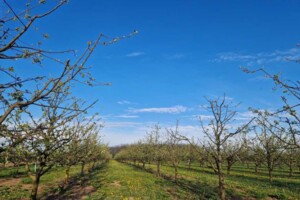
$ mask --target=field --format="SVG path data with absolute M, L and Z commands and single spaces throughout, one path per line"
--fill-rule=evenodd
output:
M 155 166 L 147 164 L 146 169 L 142 169 L 141 165 L 133 165 L 112 160 L 107 163 L 90 172 L 86 171 L 85 176 L 79 177 L 80 166 L 73 167 L 71 171 L 71 180 L 69 184 L 65 189 L 60 189 L 64 175 L 64 169 L 59 167 L 54 169 L 49 173 L 42 177 L 39 190 L 39 198 L 47 200 L 56 199 L 123 199 L 193 199 L 217 199 L 217 177 L 213 173 L 211 169 L 200 167 L 195 163 L 189 168 L 185 165 L 181 165 L 179 171 L 179 179 L 176 184 L 173 180 L 173 168 L 167 165 L 163 165 L 161 169 L 162 174 L 160 178 L 155 175 Z M 292 177 L 288 177 L 288 172 L 283 169 L 277 169 L 274 173 L 274 182 L 272 186 L 268 183 L 267 172 L 261 168 L 259 174 L 255 174 L 253 168 L 240 165 L 235 165 L 232 170 L 231 175 L 226 176 L 226 190 L 229 199 L 289 199 L 293 200 L 300 199 L 300 173 L 296 171 Z M 21 168 L 17 174 L 15 168 L 0 169 L 0 199 L 29 199 L 31 185 L 31 181 L 27 176 L 24 169 Z

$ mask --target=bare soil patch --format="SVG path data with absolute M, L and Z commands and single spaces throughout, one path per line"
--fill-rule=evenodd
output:
M 115 181 L 109 185 L 112 185 L 110 186 L 117 187 L 121 187 L 120 181 Z

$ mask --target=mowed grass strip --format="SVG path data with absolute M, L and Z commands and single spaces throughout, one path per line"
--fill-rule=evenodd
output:
M 239 198 L 244 199 L 266 199 L 295 200 L 300 199 L 300 178 L 299 173 L 295 173 L 293 177 L 288 177 L 287 172 L 280 170 L 276 170 L 274 173 L 274 178 L 272 186 L 269 184 L 266 169 L 261 169 L 259 173 L 255 174 L 252 170 L 248 169 L 244 166 L 237 166 L 232 168 L 231 174 L 225 177 L 225 181 L 227 194 L 233 199 Z M 211 199 L 217 199 L 217 193 L 218 179 L 212 169 L 201 167 L 194 165 L 189 169 L 186 165 L 181 165 L 179 169 L 179 185 L 185 185 L 194 188 L 194 192 L 199 196 Z M 174 167 L 167 165 L 163 165 L 161 168 L 161 173 L 166 176 L 172 178 L 174 175 Z M 146 165 L 146 169 L 155 171 L 156 167 L 155 165 Z
M 93 200 L 105 199 L 109 200 L 111 199 L 116 200 L 120 199 L 123 200 L 154 199 L 198 199 L 194 194 L 178 186 L 173 182 L 160 177 L 156 177 L 154 174 L 148 173 L 143 170 L 126 164 L 120 163 L 112 159 L 108 164 L 92 177 L 89 182 L 96 190 L 96 191 L 89 195 L 88 199 L 95 199 Z

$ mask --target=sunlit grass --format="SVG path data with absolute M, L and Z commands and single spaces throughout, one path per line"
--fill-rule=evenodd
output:
M 170 166 L 165 164 L 161 166 L 162 178 L 155 175 L 156 166 L 147 164 L 145 170 L 140 167 L 122 163 L 113 160 L 90 173 L 86 173 L 85 181 L 80 183 L 82 187 L 93 187 L 93 191 L 83 198 L 92 200 L 105 199 L 123 199 L 188 199 L 218 199 L 217 191 L 218 180 L 212 169 L 205 167 L 199 167 L 198 163 L 193 163 L 190 169 L 186 165 L 182 163 L 179 168 L 179 179 L 177 184 L 173 180 L 174 169 Z M 253 166 L 247 167 L 240 164 L 233 167 L 230 176 L 226 175 L 226 192 L 231 199 L 272 199 L 286 199 L 293 200 L 300 199 L 300 173 L 295 172 L 293 177 L 288 177 L 288 170 L 279 168 L 274 171 L 274 181 L 272 185 L 269 184 L 267 172 L 265 168 L 261 168 L 258 174 L 254 172 Z M 0 188 L 0 199 L 28 199 L 30 194 L 31 186 L 31 182 L 26 173 L 23 167 L 19 169 L 19 173 L 16 173 L 15 168 L 9 168 L 0 170 L 0 181 L 11 180 L 17 180 L 15 185 L 2 185 Z M 64 168 L 60 167 L 56 167 L 42 177 L 40 185 L 39 197 L 45 197 L 55 191 L 59 193 L 59 185 L 62 181 L 64 177 Z M 80 173 L 80 166 L 71 167 L 70 175 L 74 177 Z M 70 195 L 73 191 L 63 191 L 63 195 Z
M 265 168 L 260 169 L 260 173 L 256 174 L 253 169 L 247 169 L 246 166 L 236 165 L 238 166 L 233 167 L 230 175 L 226 175 L 225 184 L 226 184 L 227 194 L 232 197 L 238 197 L 262 199 L 266 199 L 272 197 L 278 199 L 300 199 L 300 173 L 295 173 L 293 177 L 289 177 L 287 171 L 283 169 L 278 169 L 274 171 L 273 185 L 269 185 L 268 179 L 267 172 Z M 195 163 L 190 169 L 185 165 L 181 165 L 179 171 L 179 176 L 180 178 L 179 183 L 188 185 L 192 185 L 196 187 L 196 192 L 208 192 L 211 196 L 216 198 L 217 194 L 217 190 L 218 180 L 212 169 L 197 166 Z M 170 166 L 164 164 L 161 168 L 163 174 L 169 177 L 173 177 L 174 169 Z M 147 168 L 155 171 L 156 167 L 155 165 L 147 165 Z M 225 169 L 223 173 L 226 173 Z
M 89 199 L 134 199 L 190 199 L 196 199 L 194 194 L 186 191 L 172 182 L 164 179 L 163 178 L 159 178 L 152 174 L 131 166 L 117 162 L 113 160 L 109 162 L 108 166 L 102 169 L 100 173 L 99 173 L 90 180 L 91 184 L 98 190 L 90 195 Z

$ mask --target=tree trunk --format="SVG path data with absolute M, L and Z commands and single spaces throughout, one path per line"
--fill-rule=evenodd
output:
M 160 176 L 160 161 L 157 161 L 157 176 Z
M 222 172 L 221 172 L 218 174 L 219 178 L 219 195 L 221 200 L 225 200 L 226 197 L 225 190 L 224 176 Z
M 37 195 L 38 189 L 40 178 L 40 174 L 37 173 L 34 177 L 33 182 L 33 187 L 31 193 L 31 200 L 35 200 L 37 199 Z
M 96 162 L 97 161 L 93 161 L 92 168 L 92 170 L 94 170 Z
M 8 163 L 8 154 L 6 152 L 5 157 L 4 168 L 6 168 Z
M 69 176 L 70 166 L 67 166 L 66 171 L 65 169 L 65 174 L 64 185 L 67 185 L 69 181 Z
M 272 184 L 273 178 L 272 171 L 269 167 L 268 171 L 269 177 L 269 183 Z
M 16 173 L 18 176 L 19 172 L 19 164 L 17 164 L 15 165 L 16 169 Z
M 215 159 L 217 170 L 217 172 L 219 180 L 219 196 L 221 200 L 225 200 L 226 197 L 225 188 L 224 176 L 222 166 L 222 157 L 220 151 L 221 153 L 220 149 L 220 145 L 217 145 L 217 153 L 218 155 L 216 159 Z M 219 140 L 217 139 L 218 144 L 219 142 L 218 143 Z
M 230 175 L 231 169 L 231 165 L 229 163 L 227 166 L 227 175 Z
M 27 161 L 25 164 L 25 168 L 27 172 L 30 170 L 29 167 L 29 165 Z
M 174 178 L 176 183 L 177 183 L 178 173 L 178 169 L 177 165 L 174 165 Z
M 289 164 L 289 176 L 292 177 L 293 173 L 292 165 L 292 161 L 290 159 Z
M 258 173 L 258 164 L 255 164 L 255 173 Z
M 84 176 L 84 172 L 85 162 L 82 162 L 81 167 L 81 176 Z
M 199 164 L 200 165 L 198 166 L 203 167 L 203 163 L 200 159 Z

